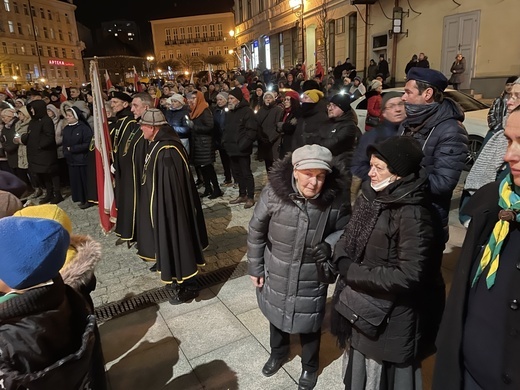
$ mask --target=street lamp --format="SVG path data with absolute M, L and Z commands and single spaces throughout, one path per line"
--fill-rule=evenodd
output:
M 150 68 L 151 62 L 155 61 L 153 56 L 147 56 L 146 58 L 147 62 L 145 63 L 147 64 L 148 78 L 150 75 Z
M 304 35 L 304 25 L 303 21 L 304 7 L 304 0 L 289 0 L 289 3 L 290 7 L 295 14 L 296 16 L 300 18 L 301 29 L 302 51 L 302 65 L 305 61 L 305 56 Z

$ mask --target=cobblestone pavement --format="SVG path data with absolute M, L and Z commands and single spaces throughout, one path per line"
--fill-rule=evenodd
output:
M 157 273 L 150 272 L 149 267 L 153 264 L 142 261 L 136 254 L 135 248 L 128 249 L 126 244 L 115 246 L 117 236 L 113 233 L 105 235 L 99 224 L 98 211 L 97 207 L 81 210 L 68 198 L 59 205 L 69 214 L 73 224 L 73 233 L 77 234 L 88 235 L 102 244 L 102 259 L 96 271 L 97 287 L 92 296 L 96 306 L 115 301 L 159 287 L 163 285 Z M 244 261 L 247 248 L 246 241 L 247 227 L 254 208 L 245 210 L 242 205 L 229 205 L 228 201 L 238 196 L 238 189 L 231 187 L 221 187 L 225 195 L 212 201 L 204 197 L 203 207 L 210 244 L 205 253 L 206 266 L 199 269 L 202 273 L 209 272 Z M 266 181 L 266 177 L 264 164 L 253 160 L 252 165 L 256 188 L 255 193 L 259 194 Z M 222 167 L 217 163 L 216 168 L 219 182 L 223 182 Z

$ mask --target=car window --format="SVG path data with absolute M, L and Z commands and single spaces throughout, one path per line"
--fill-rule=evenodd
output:
M 465 94 L 458 91 L 444 91 L 444 95 L 449 98 L 457 102 L 462 108 L 464 112 L 476 111 L 477 110 L 487 109 L 490 107 L 483 103 L 482 103 L 468 95 Z

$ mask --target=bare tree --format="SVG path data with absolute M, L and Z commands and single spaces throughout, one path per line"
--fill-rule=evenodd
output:
M 330 43 L 329 38 L 330 21 L 333 16 L 331 12 L 329 11 L 327 2 L 329 0 L 319 0 L 319 10 L 317 16 L 318 36 L 318 40 L 322 44 L 317 46 L 317 55 L 318 61 L 321 61 L 326 73 L 329 66 L 329 53 L 330 49 L 329 47 Z

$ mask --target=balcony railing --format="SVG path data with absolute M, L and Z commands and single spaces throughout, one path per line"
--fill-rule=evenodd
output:
M 225 37 L 221 36 L 216 36 L 214 37 L 197 38 L 175 39 L 165 40 L 165 45 L 167 46 L 183 44 L 188 44 L 199 43 L 210 42 L 223 41 Z

